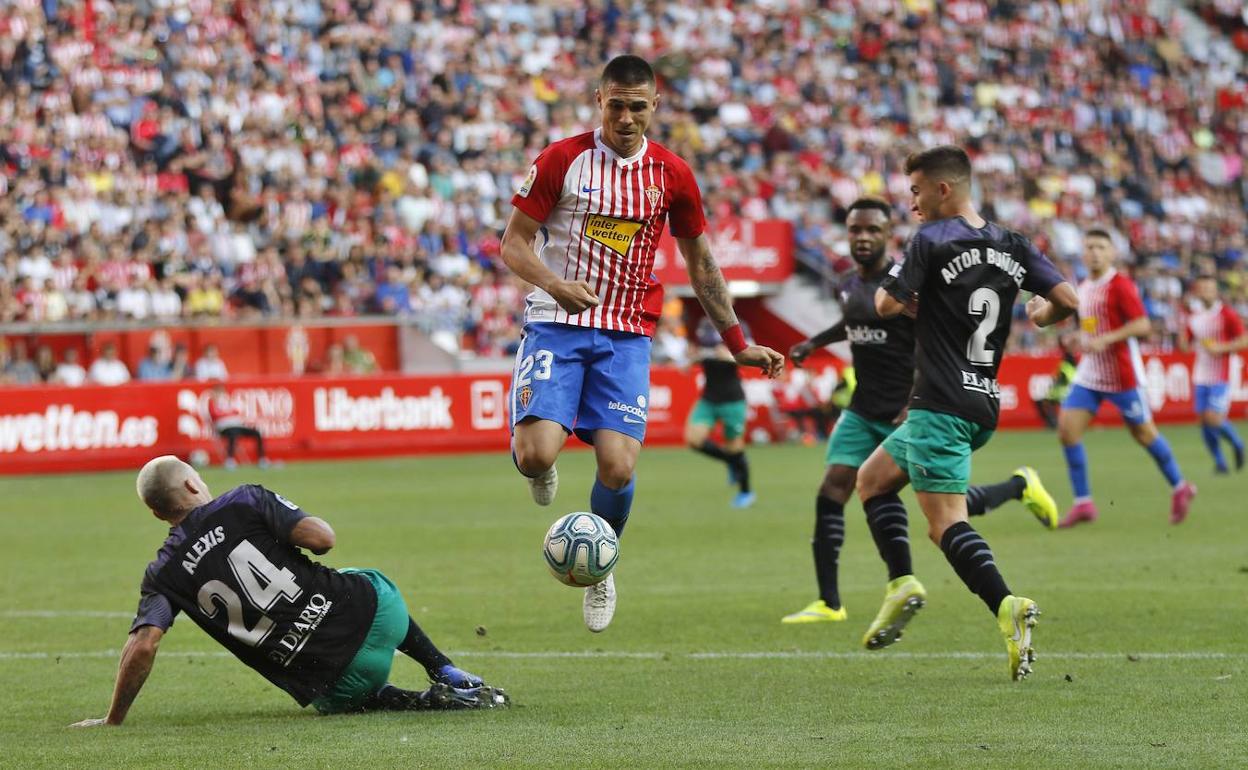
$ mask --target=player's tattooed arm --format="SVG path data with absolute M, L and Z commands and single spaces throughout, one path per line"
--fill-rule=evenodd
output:
M 817 349 L 824 347 L 835 342 L 843 341 L 847 339 L 844 320 L 843 319 L 832 326 L 822 331 L 810 338 L 794 345 L 790 350 L 789 357 L 799 367 L 807 357 Z
M 83 720 L 72 725 L 74 727 L 89 727 L 105 725 L 120 726 L 151 671 L 164 630 L 147 624 L 131 633 L 122 651 L 119 669 L 111 704 L 106 717 Z
M 691 239 L 677 239 L 677 244 L 686 263 L 691 285 L 704 310 L 715 326 L 721 332 L 738 323 L 727 283 L 712 255 L 707 237 L 703 234 Z
M 735 329 L 736 336 L 745 344 L 732 303 L 731 295 L 722 273 L 712 257 L 708 239 L 703 233 L 695 238 L 677 238 L 677 245 L 685 261 L 691 285 L 700 303 L 717 330 L 722 333 Z M 776 351 L 763 345 L 748 345 L 732 354 L 734 359 L 739 365 L 761 368 L 771 378 L 779 377 L 784 371 L 784 357 Z

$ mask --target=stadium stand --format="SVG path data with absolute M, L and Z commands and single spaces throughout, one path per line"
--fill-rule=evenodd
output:
M 515 348 L 525 289 L 501 269 L 497 254 L 510 199 L 538 148 L 594 126 L 591 93 L 602 61 L 623 50 L 654 60 L 664 96 L 653 135 L 692 162 L 713 216 L 792 219 L 798 256 L 818 271 L 850 266 L 841 244 L 843 207 L 862 193 L 907 199 L 900 163 L 916 143 L 963 142 L 973 151 L 987 215 L 1022 229 L 1074 273 L 1084 224 L 1109 224 L 1121 235 L 1163 342 L 1177 331 L 1185 283 L 1196 273 L 1217 268 L 1241 314 L 1248 313 L 1244 158 L 1248 156 L 1248 76 L 1237 51 L 1248 50 L 1248 33 L 1239 3 L 1118 0 L 1084 3 L 907 0 L 903 2 L 534 3 L 281 0 L 264 4 L 221 0 L 0 0 L 0 323 L 132 319 L 164 325 L 179 319 L 407 315 L 447 349 L 501 356 Z M 1020 323 L 1016 338 L 1024 348 L 1043 343 Z M 1189 44 L 1210 36 L 1230 45 Z

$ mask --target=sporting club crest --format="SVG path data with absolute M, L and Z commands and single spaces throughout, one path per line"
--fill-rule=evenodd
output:
M 517 193 L 520 197 L 527 197 L 531 190 L 532 186 L 536 180 L 537 174 L 537 168 L 535 164 L 530 166 L 530 168 L 526 177 L 519 189 Z
M 527 409 L 531 401 L 532 395 L 532 390 L 530 386 L 522 386 L 517 393 L 517 398 L 522 409 Z
M 645 193 L 651 207 L 656 207 L 658 204 L 661 197 L 662 193 L 659 187 L 652 184 L 646 188 Z

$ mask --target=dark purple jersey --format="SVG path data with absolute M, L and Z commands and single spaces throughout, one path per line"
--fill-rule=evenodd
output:
M 142 580 L 140 604 L 131 631 L 148 624 L 167 631 L 179 611 L 184 613 L 243 662 L 304 705 L 327 692 L 361 647 L 376 613 L 376 594 L 370 583 L 360 575 L 338 572 L 312 561 L 288 540 L 291 530 L 306 514 L 293 503 L 261 486 L 244 484 L 195 509 L 173 528 Z
M 911 407 L 953 414 L 991 429 L 996 427 L 999 410 L 998 368 L 1010 329 L 1013 305 L 1020 290 L 1046 296 L 1063 278 L 1052 263 L 1023 236 L 989 221 L 981 228 L 974 228 L 960 216 L 922 224 L 909 243 L 904 263 L 894 266 L 883 286 L 896 299 L 905 303 L 918 298 L 916 363 L 917 375 Z

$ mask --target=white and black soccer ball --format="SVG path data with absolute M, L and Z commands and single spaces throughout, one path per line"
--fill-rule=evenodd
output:
M 210 456 L 208 452 L 200 447 L 191 451 L 189 455 L 189 463 L 194 467 L 198 469 L 207 467 L 210 463 Z
M 548 568 L 556 579 L 569 586 L 584 587 L 604 581 L 615 566 L 619 552 L 618 538 L 611 526 L 602 518 L 590 512 L 574 512 L 560 518 L 548 530 L 543 545 L 543 555 Z

